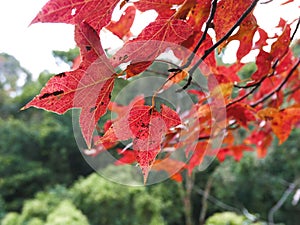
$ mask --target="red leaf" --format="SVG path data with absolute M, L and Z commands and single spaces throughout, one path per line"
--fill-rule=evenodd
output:
M 241 125 L 247 128 L 247 123 L 251 121 L 255 121 L 254 110 L 253 108 L 252 108 L 248 105 L 241 103 L 236 103 L 228 108 L 227 111 L 227 117 L 230 118 L 232 117 L 233 118 Z
M 269 148 L 271 144 L 273 139 L 271 133 L 271 129 L 268 127 L 263 130 L 254 131 L 245 141 L 246 144 L 254 144 L 252 145 L 256 146 L 257 152 L 258 157 L 261 158 L 265 157 L 267 153 L 267 149 Z
M 285 23 L 284 25 L 282 34 L 280 35 L 276 41 L 276 42 L 273 43 L 271 47 L 271 52 L 270 52 L 272 56 L 276 59 L 280 59 L 284 54 L 286 54 L 289 48 L 290 42 L 291 29 L 289 25 Z
M 135 151 L 129 150 L 123 151 L 122 149 L 118 149 L 118 153 L 123 156 L 115 162 L 115 165 L 118 165 L 131 164 L 135 162 L 136 162 L 136 155 Z
M 82 129 L 82 133 L 89 148 L 91 147 L 91 141 L 93 132 L 97 122 L 106 111 L 110 98 L 110 94 L 113 88 L 114 80 L 112 76 L 115 71 L 108 64 L 100 43 L 98 35 L 88 24 L 84 23 L 79 26 L 76 26 L 76 41 L 80 48 L 82 57 L 83 60 L 78 69 L 72 71 L 59 74 L 51 78 L 46 85 L 41 91 L 39 95 L 26 105 L 23 109 L 33 106 L 39 108 L 41 108 L 61 114 L 72 108 L 81 108 L 80 121 L 80 125 Z
M 204 158 L 205 154 L 208 144 L 207 142 L 198 142 L 192 155 L 187 166 L 189 176 L 190 175 L 191 175 L 195 167 L 200 165 L 202 162 Z
M 114 0 L 110 1 L 106 0 L 102 1 L 96 0 L 88 0 L 90 1 L 82 0 L 75 0 L 77 1 L 69 0 L 50 0 L 42 9 L 38 14 L 33 20 L 30 24 L 41 22 L 45 23 L 47 22 L 58 23 L 79 24 L 84 21 L 89 24 L 98 32 L 102 29 L 101 28 L 108 24 L 111 18 L 112 13 L 119 0 Z
M 270 73 L 271 69 L 271 63 L 273 59 L 273 57 L 268 53 L 261 49 L 258 56 L 257 55 L 256 63 L 257 67 L 257 71 L 253 74 L 252 74 L 251 78 L 256 81 L 260 80 L 263 77 Z
M 226 158 L 226 156 L 233 156 L 236 161 L 240 161 L 241 160 L 243 156 L 243 152 L 246 151 L 252 151 L 252 148 L 246 145 L 234 145 L 236 146 L 231 146 L 224 148 L 220 149 L 217 154 L 217 156 L 220 162 L 223 162 Z
M 253 15 L 253 14 L 248 15 L 245 19 L 241 24 L 239 29 L 237 33 L 229 38 L 228 41 L 229 42 L 232 40 L 238 40 L 240 43 L 237 53 L 237 59 L 240 60 L 246 55 L 249 53 L 252 48 L 252 43 L 254 35 L 258 27 L 256 19 Z
M 125 11 L 119 20 L 120 21 L 114 22 L 116 21 L 111 21 L 106 27 L 106 28 L 121 39 L 125 38 L 123 37 L 128 37 L 132 34 L 130 34 L 130 29 L 132 25 L 135 18 L 136 10 L 136 8 L 132 6 L 129 6 Z
M 259 33 L 260 38 L 259 39 L 255 44 L 253 48 L 254 49 L 263 49 L 261 48 L 265 46 L 269 44 L 265 41 L 268 39 L 268 35 L 266 31 L 258 27 L 258 29 L 257 29 Z
M 216 39 L 219 40 L 224 36 L 237 21 L 248 7 L 249 7 L 252 2 L 251 0 L 220 0 L 218 4 L 217 9 L 214 20 L 215 29 L 216 35 Z M 222 48 L 226 46 L 227 42 L 222 43 L 218 49 L 219 49 L 219 53 L 220 52 Z
M 175 9 L 171 9 L 174 5 L 178 5 L 184 2 L 184 0 L 150 0 L 152 1 L 144 0 L 139 0 L 139 1 L 134 3 L 138 10 L 142 11 L 142 12 L 153 9 L 158 13 L 160 17 L 169 17 L 177 11 Z
M 211 6 L 211 1 L 209 0 L 196 0 L 197 3 L 190 12 L 188 20 L 188 23 L 192 25 L 190 26 L 193 26 L 195 31 L 198 31 L 195 33 L 201 33 L 201 30 L 209 15 Z M 199 40 L 198 38 L 197 40 Z
M 136 156 L 137 161 L 141 167 L 144 177 L 144 182 L 146 183 L 149 172 L 154 162 L 157 155 L 161 151 L 161 146 L 162 138 L 166 131 L 166 127 L 160 114 L 152 109 L 150 106 L 140 106 L 132 109 L 129 116 L 129 126 L 134 138 L 133 139 L 133 150 L 137 151 Z
M 160 152 L 164 134 L 165 136 L 169 128 L 179 125 L 181 122 L 179 117 L 175 111 L 164 105 L 161 105 L 161 114 L 151 106 L 141 105 L 141 101 L 138 99 L 126 107 L 124 107 L 123 113 L 119 115 L 122 116 L 117 119 L 100 140 L 100 142 L 111 142 L 132 139 L 133 141 L 133 149 L 135 153 L 136 159 L 142 170 L 144 177 L 144 182 L 146 182 L 148 175 L 157 155 Z
M 141 32 L 137 38 L 131 41 L 126 42 L 122 49 L 119 50 L 112 58 L 112 64 L 115 65 L 131 61 L 131 64 L 143 62 L 151 62 L 155 60 L 155 58 L 165 51 L 166 49 L 174 44 L 177 44 L 182 42 L 188 38 L 192 32 L 192 28 L 185 22 L 181 20 L 173 19 L 160 19 L 151 23 Z

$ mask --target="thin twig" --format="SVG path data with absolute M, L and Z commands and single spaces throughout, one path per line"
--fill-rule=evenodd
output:
M 300 57 L 297 62 L 290 71 L 283 81 L 272 91 L 268 94 L 263 97 L 257 101 L 249 105 L 252 107 L 255 107 L 261 103 L 265 101 L 269 98 L 274 94 L 282 89 L 282 88 L 293 74 L 295 70 L 296 70 L 300 63 Z
M 299 16 L 298 21 L 296 27 L 290 39 L 291 42 L 294 38 L 299 28 L 300 24 L 300 18 Z
M 228 211 L 232 211 L 236 212 L 240 214 L 242 214 L 242 210 L 239 209 L 226 204 L 227 203 L 222 202 L 209 194 L 207 195 L 207 199 L 213 203 L 217 206 L 223 209 Z M 201 195 L 205 195 L 206 194 L 205 191 L 199 188 L 194 188 L 194 189 L 197 193 Z
M 293 192 L 297 185 L 294 183 L 290 184 L 289 186 L 283 194 L 279 201 L 273 206 L 269 212 L 268 217 L 268 224 L 270 225 L 274 225 L 274 215 L 276 211 L 278 211 L 287 199 L 289 195 Z

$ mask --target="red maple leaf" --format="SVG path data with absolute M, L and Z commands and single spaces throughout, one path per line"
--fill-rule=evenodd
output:
M 174 5 L 179 5 L 183 3 L 185 1 L 183 0 L 150 0 L 152 1 L 145 0 L 141 0 L 139 1 L 134 3 L 138 10 L 142 11 L 142 12 L 153 9 L 159 14 L 159 17 L 165 17 L 163 18 L 169 17 L 175 13 L 177 11 L 174 9 Z
M 172 49 L 174 45 L 182 42 L 190 36 L 192 32 L 192 28 L 184 21 L 176 19 L 168 19 L 160 19 L 153 22 L 148 25 L 134 40 L 126 42 L 122 48 L 112 57 L 111 61 L 113 65 L 118 65 L 122 63 L 130 62 L 135 65 L 138 63 L 140 70 L 138 70 L 139 73 L 146 69 L 159 55 L 165 51 L 168 47 Z M 137 72 L 133 72 L 133 76 L 137 74 Z
M 245 11 L 250 5 L 252 2 L 252 0 L 221 0 L 218 4 L 214 21 L 216 36 L 217 40 L 220 40 L 230 29 L 237 21 Z M 228 42 L 224 42 L 219 48 L 219 53 L 223 47 L 225 47 Z
M 41 108 L 61 114 L 72 108 L 81 108 L 80 121 L 80 126 L 84 137 L 89 148 L 91 147 L 91 141 L 93 132 L 97 122 L 106 111 L 110 99 L 110 95 L 114 84 L 114 77 L 113 79 L 114 70 L 109 64 L 106 58 L 101 45 L 98 34 L 87 23 L 83 23 L 76 26 L 75 34 L 76 36 L 76 41 L 80 48 L 82 57 L 82 61 L 80 65 L 76 70 L 59 74 L 52 77 L 41 91 L 39 95 L 26 105 L 23 109 L 33 106 L 39 108 Z
M 249 53 L 252 48 L 252 41 L 255 33 L 258 27 L 256 19 L 251 13 L 250 15 L 245 18 L 245 19 L 241 24 L 239 29 L 237 33 L 229 38 L 228 41 L 229 42 L 232 40 L 238 40 L 240 43 L 237 53 L 237 59 L 240 60 L 246 55 Z
M 248 127 L 247 123 L 251 121 L 255 121 L 256 118 L 255 118 L 254 114 L 255 110 L 248 105 L 240 103 L 238 103 L 231 106 L 227 109 L 227 117 L 229 118 L 233 118 L 241 125 L 247 128 Z
M 84 21 L 92 26 L 98 33 L 102 27 L 106 26 L 110 21 L 113 10 L 119 1 L 120 0 L 114 0 L 110 1 L 106 0 L 105 1 L 93 0 L 85 1 L 87 0 L 75 0 L 77 1 L 69 0 L 52 0 L 47 3 L 33 20 L 30 24 L 41 22 L 45 23 L 48 22 L 57 23 L 80 24 Z
M 133 143 L 133 149 L 135 153 L 136 160 L 141 168 L 144 176 L 144 181 L 146 182 L 149 172 L 154 162 L 156 157 L 160 151 L 164 135 L 168 133 L 169 128 L 179 125 L 181 121 L 177 113 L 165 105 L 161 105 L 161 112 L 156 111 L 152 106 L 142 105 L 140 100 L 138 99 L 126 107 L 127 111 L 123 111 L 122 115 L 115 121 L 99 141 L 104 143 L 110 141 L 112 142 L 132 139 Z

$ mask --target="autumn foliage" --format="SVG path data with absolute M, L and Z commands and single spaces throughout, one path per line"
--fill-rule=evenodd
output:
M 81 63 L 71 71 L 58 74 L 52 77 L 38 95 L 23 108 L 36 107 L 62 114 L 73 108 L 81 108 L 79 122 L 86 145 L 95 154 L 100 154 L 125 141 L 131 141 L 131 146 L 118 150 L 119 158 L 115 164 L 139 164 L 146 182 L 150 170 L 165 170 L 174 180 L 182 181 L 181 173 L 186 169 L 189 175 L 202 163 L 205 157 L 217 157 L 221 162 L 228 156 L 241 160 L 244 151 L 257 151 L 258 157 L 264 157 L 275 136 L 279 139 L 280 144 L 287 140 L 292 129 L 300 123 L 300 74 L 299 68 L 300 59 L 294 56 L 291 46 L 299 25 L 298 17 L 291 24 L 281 18 L 277 27 L 277 33 L 271 36 L 259 26 L 253 12 L 257 4 L 270 3 L 256 0 L 155 0 L 151 1 L 87 0 L 50 0 L 33 20 L 32 24 L 40 22 L 66 23 L 75 25 L 75 40 L 80 50 Z M 178 64 L 170 63 L 167 70 L 159 72 L 165 75 L 165 82 L 153 94 L 149 104 L 142 95 L 136 96 L 129 105 L 121 105 L 110 100 L 116 79 L 131 79 L 136 76 L 143 76 L 143 72 L 148 70 L 161 54 L 171 50 L 178 60 Z M 166 104 L 157 105 L 157 100 L 162 92 L 170 89 L 174 85 L 181 86 L 173 95 L 183 92 L 188 93 L 194 101 L 190 109 L 183 112 L 175 106 Z M 108 55 L 102 46 L 99 32 L 104 29 L 110 31 L 124 42 L 123 46 L 112 55 Z M 135 37 L 130 30 L 137 14 L 154 9 L 157 15 L 154 21 L 150 23 Z M 235 40 L 239 42 L 235 64 L 225 66 L 220 61 L 220 55 L 229 43 Z M 243 58 L 254 51 L 258 54 L 255 61 L 256 69 L 250 76 L 246 77 L 241 74 L 244 65 Z M 102 134 L 94 136 L 94 131 L 99 121 L 108 111 L 115 113 L 117 117 L 106 122 Z M 195 80 L 199 70 L 207 83 L 205 88 L 195 85 Z M 182 162 L 171 156 L 181 150 L 187 159 Z M 118 21 L 112 21 L 113 11 L 123 11 Z M 246 137 L 239 138 L 241 128 L 247 131 Z M 216 138 L 222 138 L 222 144 L 215 146 Z M 288 4 L 293 1 L 281 2 Z

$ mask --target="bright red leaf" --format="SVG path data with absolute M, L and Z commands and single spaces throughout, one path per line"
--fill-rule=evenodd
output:
M 242 126 L 247 128 L 248 126 L 248 122 L 255 121 L 255 117 L 254 114 L 255 110 L 248 105 L 242 103 L 238 103 L 231 106 L 227 109 L 227 116 L 229 119 L 232 118 L 236 120 L 238 124 L 239 124 Z
M 249 7 L 252 2 L 252 0 L 221 0 L 218 4 L 214 22 L 217 40 L 220 40 L 230 29 L 237 21 L 248 7 Z M 225 42 L 218 48 L 220 53 L 221 49 L 226 46 L 227 42 Z M 247 29 L 252 30 L 253 26 L 251 22 L 250 25 Z M 243 24 L 247 26 L 249 24 Z
M 46 85 L 36 97 L 23 108 L 23 110 L 32 106 L 55 112 L 61 114 L 72 108 L 81 108 L 80 123 L 83 135 L 89 148 L 91 147 L 91 141 L 93 132 L 97 123 L 101 116 L 105 113 L 110 100 L 110 96 L 114 83 L 114 79 L 113 77 L 114 71 L 107 62 L 102 47 L 100 43 L 98 34 L 86 23 L 82 23 L 81 25 L 76 26 L 76 40 L 80 48 L 82 56 L 82 62 L 76 70 L 59 74 L 51 78 Z
M 77 1 L 69 0 L 50 0 L 42 9 L 34 19 L 31 23 L 36 23 L 40 22 L 47 23 L 45 22 L 59 23 L 80 24 L 84 21 L 92 26 L 98 33 L 102 27 L 106 26 L 110 21 L 113 10 L 119 1 L 120 0 L 111 0 L 113 1 L 106 0 L 102 1 L 96 0 L 88 0 L 90 1 L 82 0 L 75 0 Z

